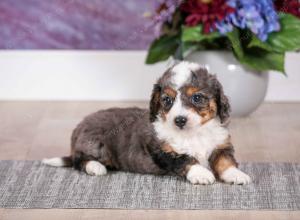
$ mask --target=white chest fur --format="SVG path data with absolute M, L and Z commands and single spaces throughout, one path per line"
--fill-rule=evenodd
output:
M 159 120 L 153 123 L 156 132 L 159 139 L 164 141 L 168 143 L 177 153 L 182 154 L 186 154 L 194 157 L 198 160 L 201 165 L 206 166 L 208 165 L 208 160 L 212 152 L 217 146 L 222 144 L 225 142 L 229 135 L 227 128 L 221 126 L 220 122 L 216 119 L 212 119 L 206 123 L 202 126 L 193 129 L 183 130 L 177 129 L 173 127 L 170 127 L 168 123 L 164 123 L 163 121 Z

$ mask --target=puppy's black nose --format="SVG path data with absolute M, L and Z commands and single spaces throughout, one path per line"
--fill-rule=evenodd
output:
M 177 116 L 174 121 L 176 125 L 177 126 L 182 129 L 185 125 L 187 121 L 187 118 L 183 116 Z

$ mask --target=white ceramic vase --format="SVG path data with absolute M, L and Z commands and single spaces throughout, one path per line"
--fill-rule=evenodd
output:
M 248 115 L 254 111 L 263 101 L 265 97 L 267 90 L 268 85 L 269 77 L 267 72 L 255 72 L 251 70 L 247 69 L 238 62 L 235 58 L 231 52 L 221 51 L 197 51 L 188 55 L 185 60 L 192 61 L 203 65 L 208 69 L 210 73 L 216 74 L 218 79 L 222 83 L 225 93 L 229 98 L 232 109 L 232 116 L 239 117 Z

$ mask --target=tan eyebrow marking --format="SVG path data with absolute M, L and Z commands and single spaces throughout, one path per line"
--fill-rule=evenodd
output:
M 167 87 L 164 89 L 164 93 L 165 93 L 170 96 L 174 98 L 176 97 L 177 93 L 175 90 L 169 87 Z
M 190 97 L 191 96 L 195 93 L 201 90 L 200 89 L 200 88 L 192 86 L 187 86 L 189 87 L 186 87 L 185 91 L 186 95 Z

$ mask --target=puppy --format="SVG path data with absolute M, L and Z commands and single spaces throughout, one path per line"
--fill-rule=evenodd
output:
M 72 166 L 76 169 L 84 171 L 91 175 L 104 175 L 109 170 L 117 170 L 149 174 L 173 174 L 186 177 L 193 184 L 213 184 L 216 178 L 227 183 L 240 184 L 246 184 L 250 182 L 250 177 L 237 168 L 238 165 L 233 155 L 234 151 L 228 130 L 223 124 L 229 119 L 230 106 L 227 98 L 224 94 L 222 87 L 215 76 L 209 74 L 207 70 L 194 63 L 181 62 L 166 71 L 154 86 L 150 103 L 150 110 L 135 108 L 128 108 L 124 109 L 114 108 L 99 111 L 88 116 L 77 126 L 73 132 L 71 140 L 71 156 L 60 158 L 44 159 L 43 163 L 54 166 Z

